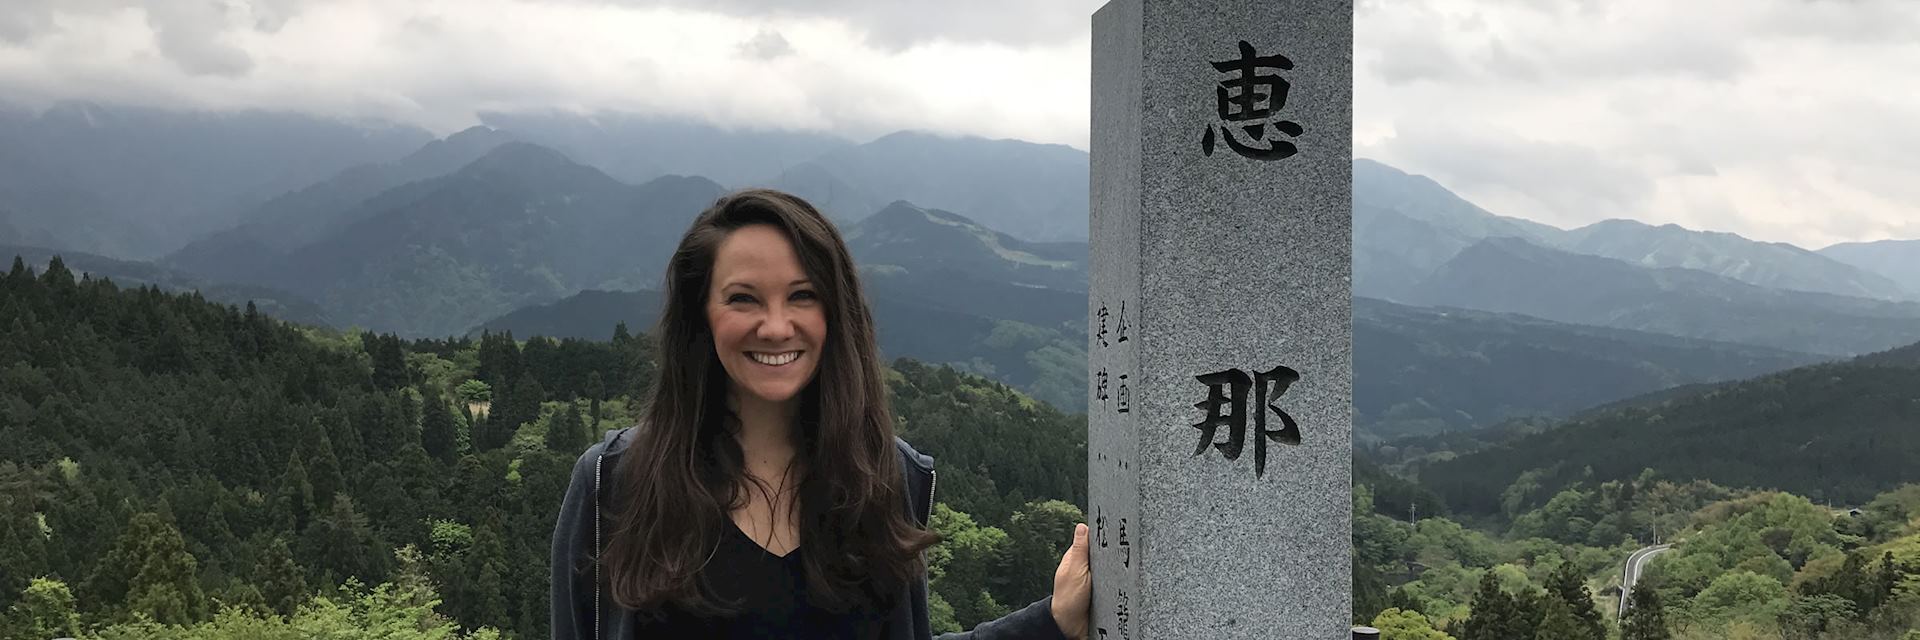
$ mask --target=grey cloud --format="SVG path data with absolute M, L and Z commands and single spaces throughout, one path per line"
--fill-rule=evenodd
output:
M 889 50 L 901 50 L 927 41 L 990 42 L 1015 46 L 1041 45 L 1065 42 L 1090 32 L 1092 14 L 1106 0 L 977 0 L 959 3 L 948 0 L 810 0 L 802 3 L 789 0 L 544 0 L 548 2 L 607 3 L 629 6 L 664 6 L 745 17 L 796 17 L 841 19 L 867 31 L 870 45 Z
M 249 53 L 224 41 L 226 18 L 224 7 L 202 0 L 185 2 L 161 3 L 147 7 L 147 20 L 154 33 L 160 52 L 184 71 L 196 75 L 215 75 L 234 76 L 243 75 L 251 69 L 253 62 Z
M 1548 212 L 1497 212 L 1537 218 L 1574 216 L 1585 218 L 1632 216 L 1639 213 L 1655 192 L 1654 180 L 1643 170 L 1600 149 L 1578 145 L 1525 139 L 1505 132 L 1494 123 L 1425 120 L 1396 124 L 1399 135 L 1378 145 L 1385 155 L 1405 161 L 1411 168 L 1440 177 L 1443 183 L 1464 188 L 1495 187 L 1513 190 L 1556 209 Z
M 739 49 L 743 55 L 754 59 L 769 60 L 793 53 L 793 48 L 786 38 L 777 31 L 770 29 L 763 29 L 752 38 L 741 43 Z
M 23 44 L 52 27 L 52 13 L 47 7 L 29 5 L 0 11 L 0 42 L 19 44 Z

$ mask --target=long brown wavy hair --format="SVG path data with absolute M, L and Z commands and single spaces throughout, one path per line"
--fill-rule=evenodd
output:
M 697 217 L 669 261 L 662 318 L 652 335 L 660 363 L 641 425 L 615 473 L 615 528 L 603 556 L 614 601 L 632 610 L 659 611 L 669 605 L 703 616 L 731 612 L 738 605 L 721 602 L 704 589 L 699 573 L 713 556 L 732 510 L 747 504 L 743 452 L 731 432 L 738 427 L 726 404 L 729 379 L 717 357 L 705 313 L 712 268 L 720 245 L 735 229 L 763 223 L 783 231 L 825 306 L 828 333 L 814 379 L 802 389 L 795 427 L 799 533 L 810 601 L 837 612 L 860 606 L 882 606 L 925 569 L 920 553 L 940 539 L 905 513 L 906 496 L 871 314 L 843 237 L 809 202 L 777 190 L 753 189 L 725 195 Z

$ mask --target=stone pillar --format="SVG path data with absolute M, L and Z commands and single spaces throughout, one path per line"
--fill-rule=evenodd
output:
M 1097 640 L 1186 638 L 1339 639 L 1351 637 L 1351 239 L 1352 3 L 1298 0 L 1112 0 L 1093 15 L 1091 237 L 1089 312 L 1089 482 L 1095 588 L 1092 636 Z

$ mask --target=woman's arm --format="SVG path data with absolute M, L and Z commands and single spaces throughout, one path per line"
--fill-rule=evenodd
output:
M 995 620 L 984 622 L 969 631 L 939 635 L 936 640 L 1072 640 L 1065 635 L 1051 613 L 1052 596 L 1048 596 L 1021 609 Z
M 1079 640 L 1085 637 L 1089 625 L 1091 580 L 1088 553 L 1088 536 L 1086 524 L 1076 526 L 1073 540 L 1055 571 L 1054 594 L 998 619 L 979 624 L 972 631 L 940 635 L 938 640 Z M 922 583 L 923 594 L 925 586 L 923 576 Z
M 595 526 L 599 517 L 595 508 L 600 457 L 604 444 L 596 444 L 577 461 L 560 509 L 551 542 L 550 561 L 550 614 L 551 636 L 552 640 L 597 640 L 598 583 L 595 563 L 596 549 Z

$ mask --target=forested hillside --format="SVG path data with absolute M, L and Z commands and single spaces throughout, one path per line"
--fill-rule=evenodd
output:
M 1858 504 L 1913 478 L 1920 465 L 1920 432 L 1911 427 L 1920 416 L 1920 344 L 1840 362 L 1812 365 L 1738 382 L 1696 388 L 1646 403 L 1625 403 L 1613 409 L 1590 412 L 1563 425 L 1498 446 L 1430 465 L 1420 472 L 1421 481 L 1458 509 L 1479 513 L 1497 512 L 1502 494 L 1523 479 L 1541 492 L 1583 479 L 1612 480 L 1631 478 L 1647 467 L 1670 477 L 1707 479 L 1726 486 L 1773 488 L 1836 504 Z
M 474 340 L 405 342 L 393 336 L 327 333 L 288 325 L 256 312 L 150 288 L 122 289 L 107 280 L 79 280 L 57 259 L 39 274 L 17 259 L 0 285 L 0 415 L 0 570 L 0 637 L 205 638 L 310 637 L 320 629 L 407 628 L 398 638 L 446 637 L 431 629 L 460 629 L 481 637 L 545 638 L 548 538 L 572 464 L 598 432 L 628 424 L 633 393 L 648 384 L 653 366 L 645 340 L 618 328 L 612 341 L 526 339 L 491 333 Z M 933 555 L 936 626 L 951 631 L 1000 614 L 1050 591 L 1052 568 L 1080 517 L 1085 460 L 1083 418 L 1055 411 L 992 381 L 903 361 L 888 376 L 902 433 L 940 461 L 940 509 L 935 525 L 948 541 Z

